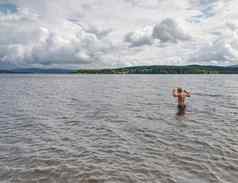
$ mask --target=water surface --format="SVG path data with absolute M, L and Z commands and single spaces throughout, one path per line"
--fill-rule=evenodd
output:
M 51 183 L 55 182 L 70 183 L 82 182 L 99 183 L 135 182 L 176 183 L 237 183 L 238 177 L 238 76 L 232 75 L 226 76 L 220 75 L 72 75 L 0 75 L 0 180 L 4 183 Z M 188 101 L 188 108 L 185 116 L 177 116 L 176 101 L 171 95 L 171 89 L 177 86 L 182 86 L 192 91 L 192 96 Z

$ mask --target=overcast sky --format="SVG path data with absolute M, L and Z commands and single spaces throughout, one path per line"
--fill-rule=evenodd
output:
M 119 67 L 139 65 L 184 65 L 188 64 L 225 65 L 231 65 L 238 64 L 238 13 L 237 8 L 238 4 L 238 0 L 0 0 L 0 68 L 21 67 L 46 67 L 69 68 L 90 68 Z

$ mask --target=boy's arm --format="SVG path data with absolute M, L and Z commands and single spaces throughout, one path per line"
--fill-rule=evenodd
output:
M 191 97 L 191 92 L 189 92 L 185 90 L 183 91 L 185 92 L 187 97 Z
M 177 97 L 177 90 L 175 89 L 173 89 L 172 94 L 174 97 Z

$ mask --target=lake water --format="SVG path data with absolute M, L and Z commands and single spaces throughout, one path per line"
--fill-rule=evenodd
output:
M 93 183 L 138 183 L 237 183 L 238 179 L 238 76 L 234 75 L 101 75 L 0 75 L 0 177 L 1 183 Z M 192 97 L 187 100 L 188 106 L 185 116 L 177 116 L 176 100 L 171 96 L 171 89 L 177 86 L 182 86 L 192 91 Z

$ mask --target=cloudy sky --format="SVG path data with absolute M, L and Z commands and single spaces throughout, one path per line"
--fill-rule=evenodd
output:
M 120 67 L 138 65 L 183 65 L 190 64 L 223 65 L 231 65 L 238 64 L 238 12 L 237 10 L 238 0 L 0 0 L 0 68 L 23 67 L 46 67 L 69 68 L 93 68 Z

